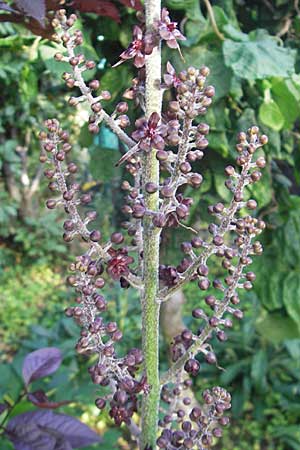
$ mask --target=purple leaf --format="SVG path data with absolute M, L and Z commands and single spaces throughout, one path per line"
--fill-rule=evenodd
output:
M 45 15 L 46 13 L 45 0 L 15 0 L 15 3 L 19 10 L 21 11 L 27 16 L 33 17 L 35 19 L 42 25 L 44 25 Z
M 11 12 L 17 12 L 17 11 L 10 7 L 7 3 L 0 1 L 0 10 L 3 10 Z
M 6 435 L 11 441 L 14 445 L 16 450 L 54 450 L 56 441 L 56 438 L 45 432 L 38 427 L 38 423 L 35 423 L 31 418 L 27 416 L 28 412 L 14 417 L 8 424 L 6 428 Z
M 55 447 L 55 450 L 72 450 L 72 448 L 71 444 L 67 441 L 63 441 L 59 442 Z
M 30 447 L 30 450 L 68 450 L 87 446 L 100 441 L 100 437 L 88 427 L 73 417 L 62 414 L 57 414 L 50 411 L 35 411 L 21 414 L 10 420 L 6 428 L 7 437 L 14 443 L 17 450 L 26 450 Z
M 32 381 L 44 377 L 53 373 L 57 370 L 60 365 L 62 361 L 62 356 L 60 350 L 54 347 L 47 347 L 35 351 L 27 355 L 24 360 L 22 372 L 24 381 L 27 387 Z

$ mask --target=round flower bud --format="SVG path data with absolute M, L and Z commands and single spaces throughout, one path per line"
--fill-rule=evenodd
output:
M 180 168 L 181 172 L 185 174 L 190 172 L 191 170 L 192 169 L 190 164 L 188 163 L 190 162 L 185 161 L 180 164 Z
M 203 180 L 203 179 L 202 175 L 195 173 L 191 175 L 190 180 L 191 183 L 193 187 L 198 188 L 201 184 Z
M 252 181 L 255 182 L 259 181 L 262 175 L 261 172 L 257 171 L 253 171 L 255 172 L 252 172 L 250 176 Z
M 265 135 L 261 135 L 260 138 L 260 142 L 263 146 L 264 145 L 268 143 L 268 137 Z
M 102 398 L 98 398 L 95 400 L 95 404 L 97 408 L 101 410 L 105 408 L 106 404 L 106 401 Z
M 158 150 L 156 153 L 156 158 L 160 161 L 166 161 L 168 158 L 168 153 L 164 150 Z
M 199 279 L 198 285 L 201 290 L 207 290 L 209 288 L 210 284 L 210 282 L 208 278 L 204 278 L 200 280 Z
M 215 94 L 215 88 L 212 86 L 207 86 L 204 91 L 204 94 L 208 97 L 213 97 Z
M 198 308 L 194 309 L 192 312 L 192 316 L 197 319 L 205 317 L 204 316 L 204 311 L 202 309 Z
M 189 212 L 188 207 L 182 204 L 180 204 L 180 205 L 176 207 L 176 213 L 179 219 L 185 219 L 187 216 Z
M 114 232 L 111 236 L 111 242 L 113 242 L 115 244 L 121 244 L 124 240 L 124 238 L 122 234 L 118 232 Z
M 266 164 L 266 161 L 264 157 L 260 157 L 256 160 L 256 164 L 258 168 L 264 168 Z
M 73 192 L 69 190 L 70 191 L 65 191 L 63 194 L 63 199 L 67 201 L 71 201 L 73 199 L 74 195 L 74 193 Z
M 205 356 L 206 362 L 209 364 L 216 364 L 217 360 L 215 354 L 212 352 L 208 352 Z
M 90 234 L 90 238 L 93 242 L 97 242 L 100 241 L 101 237 L 101 232 L 98 230 L 93 230 Z
M 54 199 L 49 199 L 46 201 L 46 205 L 48 209 L 54 209 L 56 207 L 57 203 Z
M 154 193 L 158 190 L 158 186 L 154 183 L 152 182 L 148 182 L 147 184 L 146 182 L 145 188 L 146 192 L 150 194 Z
M 92 90 L 97 90 L 100 86 L 100 82 L 97 80 L 95 79 L 89 82 L 89 88 Z
M 86 60 L 85 67 L 89 70 L 91 70 L 95 68 L 96 67 L 96 63 L 94 61 L 90 60 L 88 60 L 87 62 Z
M 209 132 L 209 125 L 208 125 L 205 123 L 201 123 L 197 126 L 197 130 L 200 134 L 205 135 L 207 135 Z
M 166 185 L 161 188 L 161 193 L 163 197 L 170 198 L 174 195 L 174 190 L 170 185 Z
M 194 249 L 195 248 L 201 248 L 203 244 L 203 240 L 199 237 L 194 237 L 191 241 L 191 243 Z
M 214 235 L 213 242 L 216 246 L 220 246 L 223 245 L 224 241 L 223 237 L 219 235 L 216 235 L 215 237 Z
M 99 128 L 96 124 L 92 123 L 91 122 L 88 126 L 88 130 L 93 134 L 98 134 L 100 129 Z
M 185 371 L 193 376 L 196 376 L 198 373 L 200 369 L 200 364 L 196 359 L 192 358 L 185 363 L 184 368 Z
M 210 73 L 210 69 L 206 66 L 204 66 L 200 68 L 200 72 L 202 76 L 207 77 L 208 77 Z
M 207 276 L 209 272 L 209 270 L 207 266 L 203 264 L 201 264 L 198 268 L 197 270 L 198 274 L 203 276 Z
M 251 199 L 247 201 L 246 205 L 248 209 L 253 210 L 257 208 L 257 202 L 255 200 Z

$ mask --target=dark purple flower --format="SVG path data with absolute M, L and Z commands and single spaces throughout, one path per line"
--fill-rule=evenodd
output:
M 179 46 L 177 40 L 186 40 L 182 33 L 177 29 L 177 22 L 172 22 L 169 16 L 169 12 L 166 8 L 162 8 L 161 19 L 156 25 L 161 38 L 161 39 L 165 40 L 167 44 L 170 48 L 174 48 L 180 51 Z
M 173 87 L 177 88 L 182 82 L 178 76 L 177 76 L 174 68 L 171 64 L 170 62 L 167 62 L 167 72 L 168 73 L 164 74 L 164 78 L 165 84 L 169 87 Z
M 113 250 L 115 249 L 110 249 L 109 251 L 111 258 L 107 264 L 107 272 L 114 280 L 118 280 L 122 276 L 127 276 L 130 271 L 128 266 L 135 260 L 130 256 L 128 256 L 127 250 L 123 249 Z
M 135 67 L 140 68 L 144 66 L 145 62 L 145 55 L 151 54 L 154 44 L 154 42 L 152 46 L 152 39 L 149 39 L 149 36 L 144 38 L 143 32 L 139 26 L 134 26 L 133 33 L 133 39 L 126 50 L 122 52 L 120 56 L 121 60 L 112 67 L 115 67 L 130 59 L 134 59 L 134 63 Z
M 159 113 L 153 112 L 150 117 L 148 122 L 146 118 L 141 118 L 136 120 L 135 124 L 137 129 L 132 134 L 132 138 L 139 142 L 139 148 L 145 151 L 150 151 L 152 147 L 158 150 L 163 150 L 165 146 L 165 142 L 162 136 L 165 132 L 165 125 L 158 125 L 160 118 Z

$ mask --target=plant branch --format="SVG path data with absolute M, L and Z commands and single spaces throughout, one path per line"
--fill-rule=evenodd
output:
M 136 142 L 131 139 L 118 125 L 114 119 L 102 109 L 99 113 L 95 113 L 98 117 L 99 122 L 104 121 L 118 137 L 120 140 L 130 148 L 136 145 Z M 93 96 L 89 88 L 86 84 L 82 76 L 82 72 L 78 66 L 74 66 L 72 67 L 74 79 L 82 94 L 86 99 L 91 106 L 97 101 Z M 66 45 L 67 50 L 69 59 L 76 56 L 74 50 L 73 45 L 71 39 Z

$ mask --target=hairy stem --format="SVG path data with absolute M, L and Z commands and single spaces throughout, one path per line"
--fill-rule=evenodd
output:
M 144 288 L 142 299 L 143 348 L 147 381 L 151 387 L 149 394 L 143 397 L 142 408 L 142 432 L 139 446 L 142 450 L 156 447 L 157 429 L 160 390 L 159 375 L 159 303 L 157 302 L 158 282 L 159 250 L 159 231 L 153 227 L 150 216 L 146 216 L 143 220 L 143 240 L 144 244 L 143 253 L 144 262 L 143 266 Z M 146 86 L 145 90 L 146 102 L 146 117 L 150 116 L 152 112 L 161 113 L 162 94 L 160 89 L 161 71 L 161 54 L 160 47 L 156 47 L 146 59 Z M 159 164 L 156 158 L 156 153 L 153 149 L 145 155 L 142 164 L 142 179 L 143 187 L 149 180 L 159 185 Z M 146 0 L 145 5 L 147 30 L 152 30 L 154 20 L 160 19 L 161 9 L 161 0 Z M 149 194 L 143 189 L 146 208 L 155 212 L 159 211 L 159 193 Z

